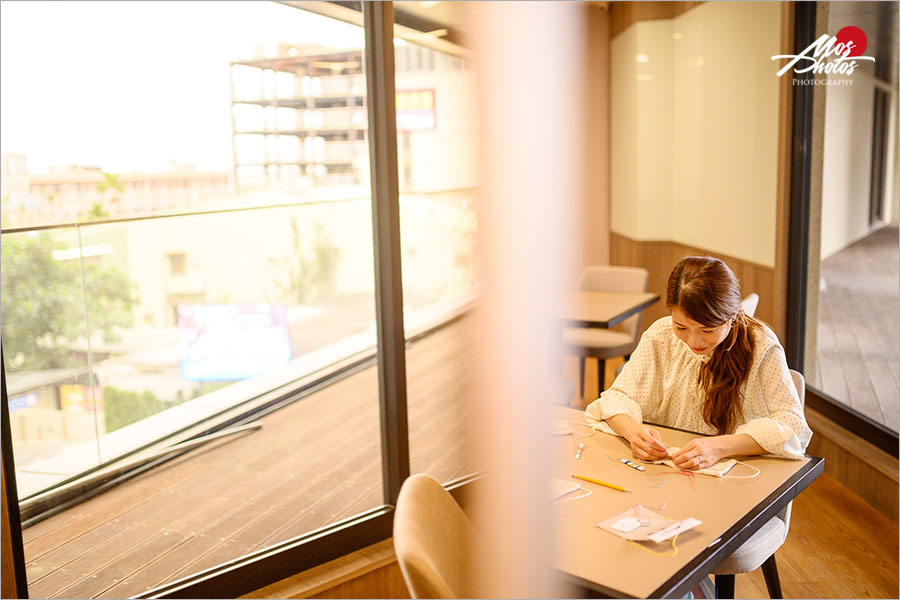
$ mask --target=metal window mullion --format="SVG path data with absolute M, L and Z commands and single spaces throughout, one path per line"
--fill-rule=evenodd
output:
M 5 374 L 5 361 L 0 348 L 0 398 L 2 414 L 2 461 L 4 492 L 6 499 L 6 514 L 2 517 L 8 520 L 9 534 L 9 542 L 11 549 L 16 592 L 16 597 L 22 599 L 28 599 L 28 590 L 18 497 L 13 444 Z
M 406 391 L 405 348 L 401 270 L 397 144 L 393 42 L 393 4 L 389 2 L 362 2 L 365 34 L 365 72 L 367 81 L 368 125 L 372 203 L 377 335 L 379 396 L 382 442 L 382 467 L 385 504 L 395 505 L 401 485 L 410 473 Z
M 793 143 L 791 161 L 791 182 L 789 232 L 786 338 L 785 346 L 787 362 L 791 368 L 803 371 L 804 358 L 807 276 L 808 256 L 811 155 L 812 135 L 813 85 L 795 85 L 793 89 Z M 794 45 L 795 53 L 801 53 L 815 38 L 816 2 L 795 2 L 794 6 L 795 14 Z M 790 74 L 807 80 L 813 78 L 809 72 L 801 75 Z

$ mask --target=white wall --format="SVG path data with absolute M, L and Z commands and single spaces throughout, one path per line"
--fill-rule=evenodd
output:
M 894 92 L 894 97 L 892 105 L 892 113 L 893 123 L 892 127 L 893 135 L 893 158 L 891 168 L 891 183 L 888 200 L 891 207 L 890 217 L 892 222 L 897 222 L 900 218 L 900 141 L 900 132 L 898 132 L 898 90 L 895 85 Z
M 611 45 L 611 127 L 611 190 L 610 225 L 612 231 L 637 240 L 671 239 L 673 140 L 672 20 L 663 19 L 636 23 L 614 38 Z M 646 62 L 638 62 L 639 55 L 646 58 Z
M 821 259 L 827 258 L 867 234 L 870 230 L 869 221 L 870 180 L 874 89 L 874 80 L 871 67 L 864 68 L 853 73 L 853 85 L 827 85 L 826 97 L 824 152 L 822 182 L 822 206 Z
M 636 240 L 672 240 L 774 267 L 777 184 L 778 81 L 771 56 L 779 53 L 781 9 L 779 3 L 711 2 L 696 7 L 675 18 L 637 22 L 612 41 L 612 167 L 611 230 Z M 646 62 L 639 62 L 638 55 L 646 55 Z
M 477 186 L 478 144 L 478 121 L 475 103 L 477 99 L 474 70 L 397 72 L 396 84 L 397 90 L 433 89 L 435 93 L 435 107 L 436 125 L 434 130 L 409 132 L 410 142 L 412 181 L 408 192 L 419 193 L 469 188 Z M 398 159 L 401 169 L 404 163 L 403 148 L 398 148 Z

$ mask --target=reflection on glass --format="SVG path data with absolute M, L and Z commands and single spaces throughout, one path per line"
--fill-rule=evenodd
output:
M 349 357 L 369 356 L 375 345 L 373 256 L 361 28 L 276 2 L 172 2 L 0 4 L 2 101 L 2 338 L 13 425 L 18 487 L 26 520 L 25 558 L 30 594 L 36 597 L 127 597 L 366 510 L 382 502 L 377 380 L 372 368 L 298 399 L 300 387 L 329 373 Z M 105 462 L 118 466 L 167 449 L 175 434 L 185 437 L 225 423 L 274 398 L 285 404 L 258 417 L 261 427 L 213 441 L 126 481 L 100 488 L 96 478 L 82 487 L 102 493 L 34 524 L 32 507 L 61 502 L 59 484 Z M 52 543 L 39 532 L 53 530 Z
M 373 279 L 358 275 L 372 269 L 370 203 L 365 199 L 300 206 L 180 217 L 82 227 L 80 248 L 76 231 L 12 234 L 3 244 L 4 341 L 16 431 L 47 429 L 29 423 L 36 411 L 51 408 L 68 419 L 71 446 L 62 454 L 54 436 L 44 435 L 55 460 L 35 450 L 16 454 L 24 473 L 40 458 L 42 472 L 58 475 L 19 483 L 23 498 L 50 482 L 92 466 L 76 456 L 107 460 L 183 428 L 187 414 L 195 421 L 237 404 L 280 383 L 294 380 L 374 344 Z M 94 395 L 67 380 L 80 374 L 87 383 L 87 351 L 90 347 L 95 382 Z M 79 250 L 83 252 L 90 344 L 86 344 Z M 75 415 L 98 415 L 99 437 L 95 441 L 92 418 L 85 421 L 92 428 L 74 426 Z M 57 397 L 53 407 L 35 404 L 41 390 Z M 36 374 L 57 379 L 39 388 Z M 253 379 L 236 390 L 225 390 L 232 383 Z M 28 376 L 36 383 L 24 388 Z
M 396 95 L 404 305 L 404 321 L 407 337 L 436 327 L 407 350 L 407 367 L 411 471 L 428 473 L 445 482 L 477 471 L 467 420 L 471 385 L 470 366 L 465 362 L 472 318 L 465 316 L 448 324 L 449 318 L 475 300 L 478 280 L 476 192 L 478 159 L 476 99 L 474 66 L 470 61 L 395 39 Z
M 95 255 L 83 257 L 77 244 L 77 232 L 70 229 L 3 235 L 0 292 L 2 296 L 2 336 L 12 437 L 14 446 L 19 494 L 23 496 L 61 479 L 68 473 L 86 469 L 98 464 L 97 432 L 105 429 L 104 399 L 101 388 L 91 382 L 86 334 L 83 283 L 105 307 L 91 310 L 95 335 L 115 343 L 118 328 L 131 324 L 131 308 L 135 302 L 133 287 L 125 274 L 113 266 L 101 264 Z

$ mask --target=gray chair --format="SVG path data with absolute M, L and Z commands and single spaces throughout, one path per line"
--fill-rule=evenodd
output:
M 584 395 L 584 368 L 586 357 L 598 359 L 599 381 L 597 397 L 604 389 L 605 359 L 624 355 L 627 361 L 638 342 L 642 316 L 642 311 L 610 329 L 590 328 L 566 328 L 563 332 L 564 353 L 578 355 L 579 361 L 580 398 Z M 589 266 L 582 272 L 577 285 L 578 291 L 627 292 L 645 292 L 647 288 L 648 270 L 637 267 L 609 266 Z
M 751 572 L 761 566 L 770 598 L 783 598 L 775 557 L 776 550 L 782 546 L 788 534 L 792 503 L 789 504 L 765 524 L 730 556 L 713 570 L 715 577 L 715 598 L 734 598 L 735 574 Z M 805 400 L 805 383 L 803 375 L 795 370 L 790 370 L 802 407 Z
M 474 589 L 469 561 L 476 544 L 478 535 L 471 522 L 448 491 L 435 478 L 420 472 L 407 478 L 401 488 L 396 505 L 393 529 L 393 543 L 399 566 L 412 598 L 474 598 L 479 596 Z
M 744 313 L 751 317 L 753 317 L 759 302 L 759 296 L 755 293 L 751 293 L 745 298 L 741 302 Z

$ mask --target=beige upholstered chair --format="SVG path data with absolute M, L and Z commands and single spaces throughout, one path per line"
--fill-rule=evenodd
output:
M 745 314 L 751 317 L 753 317 L 759 302 L 759 297 L 757 293 L 752 293 L 742 300 L 742 308 Z
M 584 364 L 587 357 L 598 359 L 599 379 L 598 397 L 604 388 L 605 359 L 620 356 L 628 358 L 638 343 L 642 316 L 642 311 L 610 329 L 590 328 L 566 328 L 563 332 L 564 353 L 578 355 L 579 361 L 580 396 L 584 395 Z M 578 291 L 633 292 L 645 292 L 647 287 L 648 273 L 646 269 L 635 267 L 609 266 L 589 266 L 582 272 L 577 285 Z
M 792 503 L 789 504 L 764 525 L 729 557 L 714 569 L 715 579 L 715 598 L 734 598 L 734 574 L 750 572 L 761 566 L 763 572 L 770 598 L 783 598 L 774 552 L 785 542 L 788 533 Z M 805 383 L 803 375 L 795 370 L 790 370 L 802 407 L 805 400 Z
M 403 483 L 396 505 L 393 529 L 394 548 L 402 574 L 413 598 L 468 598 L 479 597 L 474 593 L 468 561 L 477 542 L 477 534 L 471 522 L 453 498 L 436 479 L 426 474 L 420 473 L 411 476 Z

